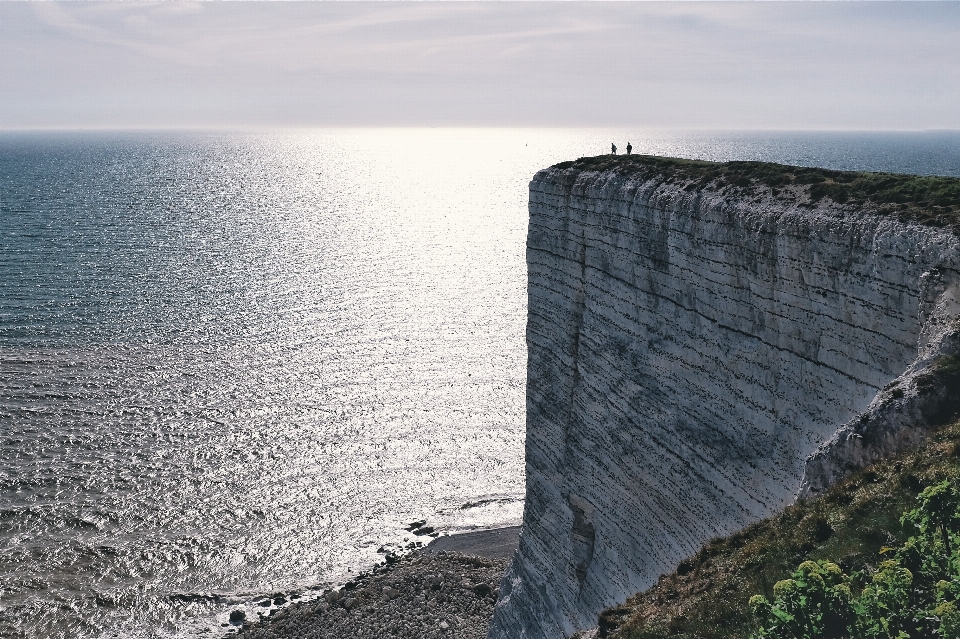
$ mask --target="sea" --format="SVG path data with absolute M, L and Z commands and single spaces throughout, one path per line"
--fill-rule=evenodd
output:
M 307 598 L 319 588 L 343 583 L 394 553 L 433 539 L 417 521 L 441 535 L 520 523 L 523 510 L 527 187 L 536 170 L 560 161 L 608 153 L 612 142 L 640 153 L 718 160 L 761 160 L 827 168 L 960 176 L 960 132 L 672 132 L 637 129 L 452 129 L 430 128 L 263 131 L 0 131 L 0 637 L 32 638 L 225 636 L 230 610 L 243 609 L 253 618 L 264 595 L 279 593 Z

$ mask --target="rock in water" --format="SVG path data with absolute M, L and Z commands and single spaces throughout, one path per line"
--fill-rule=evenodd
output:
M 957 353 L 958 239 L 948 230 L 905 222 L 872 208 L 812 199 L 809 183 L 772 188 L 759 184 L 721 185 L 708 175 L 689 177 L 634 160 L 630 170 L 590 168 L 588 160 L 539 171 L 530 184 L 528 247 L 527 497 L 520 548 L 502 583 L 490 639 L 556 639 L 596 626 L 598 612 L 649 586 L 710 539 L 733 532 L 786 506 L 798 495 L 819 491 L 849 470 L 921 437 L 936 414 L 953 401 L 929 381 L 946 357 Z

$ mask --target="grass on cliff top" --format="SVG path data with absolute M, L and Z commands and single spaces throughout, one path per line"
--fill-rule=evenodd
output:
M 960 477 L 960 420 L 940 428 L 918 448 L 870 466 L 832 487 L 822 496 L 790 506 L 781 513 L 726 538 L 714 540 L 693 557 L 682 562 L 675 573 L 662 577 L 654 587 L 629 599 L 624 605 L 604 611 L 599 618 L 600 636 L 621 639 L 695 638 L 699 639 L 746 638 L 754 629 L 748 601 L 753 594 L 763 594 L 773 601 L 773 584 L 788 577 L 803 560 L 831 559 L 848 574 L 854 570 L 872 570 L 881 560 L 880 549 L 898 546 L 911 534 L 900 525 L 901 513 L 916 506 L 916 497 L 922 487 L 950 478 Z
M 746 193 L 769 190 L 775 197 L 790 187 L 802 187 L 813 204 L 825 198 L 841 204 L 860 206 L 872 204 L 882 213 L 895 216 L 903 221 L 913 221 L 929 226 L 949 228 L 960 236 L 960 178 L 846 171 L 791 166 L 764 162 L 746 161 L 714 162 L 643 155 L 602 155 L 556 164 L 556 168 L 573 168 L 588 171 L 608 171 L 652 177 L 661 176 L 669 183 L 685 183 L 688 190 L 711 186 L 720 189 L 732 187 Z

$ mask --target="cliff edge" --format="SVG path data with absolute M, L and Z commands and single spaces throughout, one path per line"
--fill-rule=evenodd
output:
M 560 164 L 539 172 L 530 183 L 528 261 L 527 495 L 520 547 L 502 583 L 490 639 L 559 638 L 596 625 L 597 613 L 648 587 L 708 541 L 769 516 L 803 495 L 815 494 L 853 470 L 920 440 L 939 418 L 958 409 L 936 381 L 960 372 L 960 254 L 954 219 L 960 216 L 960 180 L 827 171 L 749 162 L 719 164 L 637 156 L 604 156 Z

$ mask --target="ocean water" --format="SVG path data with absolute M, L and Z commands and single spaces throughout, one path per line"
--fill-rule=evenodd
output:
M 526 189 L 534 171 L 553 163 L 632 144 L 635 152 L 712 159 L 756 159 L 835 168 L 960 176 L 960 133 L 671 133 L 630 130 L 542 130 L 366 129 L 259 133 L 89 132 L 0 133 L 0 637 L 217 636 L 230 610 L 243 605 L 252 614 L 264 594 L 344 581 L 382 558 L 382 551 L 430 540 L 405 530 L 410 521 L 425 520 L 443 534 L 520 522 L 523 492 Z

